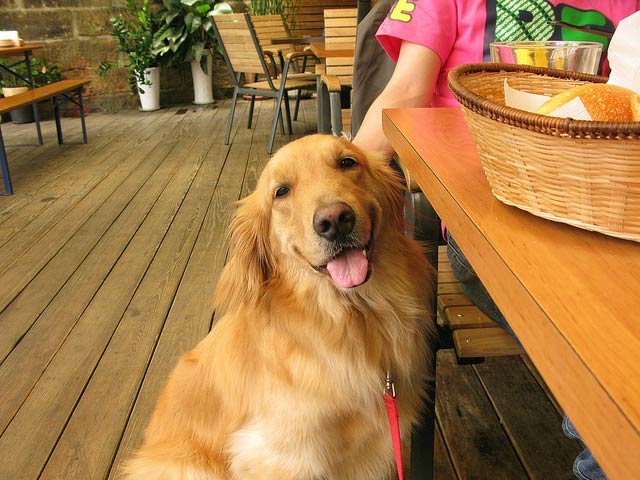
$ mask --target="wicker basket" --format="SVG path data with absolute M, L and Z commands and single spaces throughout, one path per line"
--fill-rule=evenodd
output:
M 483 167 L 493 193 L 499 200 L 545 218 L 629 240 L 640 241 L 640 122 L 607 122 L 581 121 L 544 116 L 504 106 L 503 86 L 506 77 L 511 87 L 523 91 L 551 96 L 569 88 L 589 82 L 606 82 L 606 77 L 521 65 L 488 63 L 461 65 L 449 73 L 449 87 L 462 106 L 466 121 L 475 140 Z

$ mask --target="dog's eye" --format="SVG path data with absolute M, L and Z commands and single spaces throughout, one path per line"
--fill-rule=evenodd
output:
M 350 157 L 346 157 L 341 159 L 339 163 L 339 167 L 342 169 L 349 169 L 355 166 L 357 163 L 355 159 Z
M 279 187 L 278 187 L 275 192 L 275 198 L 281 198 L 285 196 L 289 193 L 290 189 L 288 185 L 284 185 Z

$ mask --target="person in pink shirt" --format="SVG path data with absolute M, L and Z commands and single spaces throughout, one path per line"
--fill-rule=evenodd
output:
M 390 160 L 395 154 L 382 129 L 382 109 L 409 107 L 458 107 L 457 102 L 447 87 L 447 76 L 450 70 L 459 64 L 489 61 L 489 44 L 493 41 L 526 40 L 577 40 L 602 42 L 605 53 L 609 41 L 607 37 L 560 26 L 559 23 L 579 28 L 585 26 L 612 33 L 620 20 L 640 10 L 640 0 L 397 0 L 377 31 L 377 39 L 390 58 L 397 63 L 383 91 L 371 102 L 363 119 L 357 119 L 358 129 L 352 141 L 364 150 L 380 151 Z M 448 253 L 455 274 L 462 283 L 463 291 L 483 311 L 517 338 L 452 237 L 448 237 Z M 600 480 L 606 478 L 590 451 L 586 448 L 575 460 L 572 473 L 580 480 Z M 569 437 L 580 439 L 579 434 L 565 415 L 562 428 Z M 608 74 L 606 59 L 601 64 L 601 73 Z M 356 62 L 354 85 L 358 84 L 358 66 Z M 354 97 L 367 93 L 354 90 Z M 369 106 L 369 100 L 361 102 Z
M 602 36 L 550 25 L 549 22 L 559 22 L 579 26 L 589 26 L 613 32 L 619 21 L 640 9 L 640 1 L 635 0 L 398 0 L 377 32 L 378 40 L 386 52 L 397 63 L 394 72 L 386 87 L 374 102 L 364 118 L 353 142 L 361 147 L 384 152 L 390 158 L 394 153 L 382 132 L 381 121 L 381 108 L 404 107 L 454 107 L 459 106 L 447 87 L 447 75 L 452 68 L 461 64 L 489 61 L 489 44 L 493 41 L 522 40 L 578 40 L 603 42 L 605 51 L 609 40 Z

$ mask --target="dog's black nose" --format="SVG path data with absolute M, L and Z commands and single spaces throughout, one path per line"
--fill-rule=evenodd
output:
M 329 240 L 343 240 L 346 236 L 352 232 L 355 225 L 355 213 L 350 206 L 342 202 L 338 202 L 318 208 L 313 216 L 313 226 L 317 234 Z

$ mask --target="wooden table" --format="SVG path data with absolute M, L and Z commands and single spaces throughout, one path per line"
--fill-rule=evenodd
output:
M 415 179 L 460 245 L 554 394 L 585 440 L 610 479 L 632 479 L 640 476 L 640 365 L 640 244 L 595 233 L 543 219 L 500 202 L 491 193 L 472 139 L 459 109 L 390 109 L 383 112 L 384 130 L 404 166 Z
M 24 78 L 9 67 L 0 66 L 3 70 L 25 81 L 32 90 L 35 86 L 31 68 L 31 54 L 33 50 L 37 50 L 43 48 L 44 44 L 27 44 L 17 47 L 4 47 L 0 48 L 0 57 L 18 57 L 22 56 L 24 59 L 17 64 L 24 63 L 26 64 L 27 77 Z M 37 103 L 33 103 L 32 107 L 33 109 L 39 145 L 43 145 L 43 141 L 39 119 Z
M 312 42 L 309 44 L 311 50 L 317 57 L 322 59 L 338 57 L 353 57 L 355 52 L 355 45 L 351 43 L 327 43 L 323 40 L 318 42 Z
M 0 48 L 0 57 L 23 57 L 26 64 L 29 78 L 27 79 L 33 88 L 33 81 L 30 65 L 31 51 L 43 48 L 44 44 L 28 44 L 23 46 L 13 47 L 4 47 Z M 19 78 L 22 78 L 9 68 L 4 67 L 4 70 L 9 72 Z
M 303 37 L 295 36 L 289 37 L 282 37 L 270 38 L 270 42 L 275 45 L 283 44 L 304 45 L 308 45 L 314 42 L 319 42 L 323 41 L 323 37 L 313 36 L 301 36 Z

